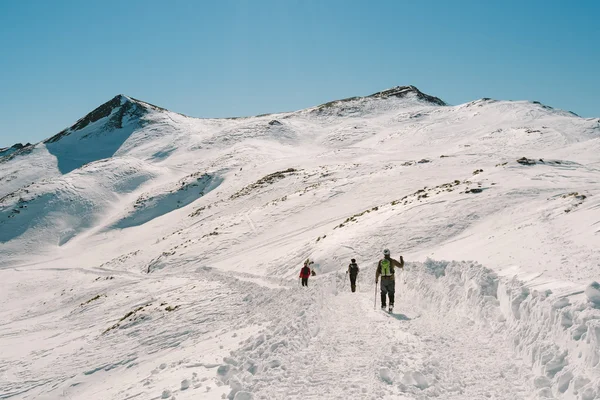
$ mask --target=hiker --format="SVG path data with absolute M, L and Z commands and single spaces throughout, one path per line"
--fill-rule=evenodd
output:
M 385 310 L 386 304 L 386 294 L 389 298 L 389 312 L 392 312 L 394 306 L 395 284 L 394 276 L 396 267 L 403 269 L 404 263 L 403 257 L 400 255 L 400 261 L 391 258 L 389 249 L 385 249 L 383 253 L 385 257 L 379 261 L 376 272 L 376 285 L 381 275 L 381 280 L 380 284 L 381 288 L 381 308 Z
M 304 263 L 304 265 L 301 270 L 300 273 L 299 277 L 300 277 L 302 282 L 302 286 L 307 286 L 308 279 L 311 275 L 311 270 L 310 265 L 314 263 L 309 260 L 308 258 Z
M 353 258 L 350 263 L 346 272 L 347 276 L 349 273 L 351 285 L 351 291 L 355 293 L 356 287 L 356 282 L 357 276 L 359 272 L 359 268 L 357 264 L 356 265 L 356 260 Z

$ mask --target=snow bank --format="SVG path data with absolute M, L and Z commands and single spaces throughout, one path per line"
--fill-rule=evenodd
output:
M 411 298 L 433 313 L 453 314 L 467 323 L 489 327 L 511 341 L 515 354 L 529 362 L 537 376 L 534 381 L 539 398 L 554 396 L 567 399 L 596 399 L 600 394 L 600 310 L 597 306 L 598 283 L 591 284 L 586 291 L 587 297 L 573 303 L 566 297 L 556 297 L 549 291 L 537 291 L 527 287 L 524 283 L 516 279 L 505 279 L 476 263 L 435 261 L 429 259 L 423 263 L 407 265 L 408 278 L 400 290 L 402 298 Z

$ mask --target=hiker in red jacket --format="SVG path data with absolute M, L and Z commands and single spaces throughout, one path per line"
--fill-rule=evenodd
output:
M 311 261 L 310 262 L 308 258 L 304 263 L 304 265 L 300 272 L 299 278 L 300 277 L 302 281 L 302 286 L 307 286 L 308 279 L 311 275 L 311 271 L 310 264 L 314 263 L 312 262 Z

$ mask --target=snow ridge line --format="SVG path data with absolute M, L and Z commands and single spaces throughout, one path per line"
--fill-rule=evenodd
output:
M 408 278 L 399 288 L 401 298 L 405 297 L 420 303 L 421 307 L 432 312 L 451 314 L 472 324 L 487 326 L 511 342 L 516 355 L 529 362 L 536 376 L 533 383 L 537 390 L 537 398 L 557 398 L 591 400 L 600 396 L 600 310 L 594 302 L 587 298 L 572 304 L 569 299 L 554 297 L 550 291 L 538 291 L 529 289 L 525 283 L 515 278 L 511 279 L 501 278 L 493 271 L 473 262 L 439 261 L 429 259 L 422 263 L 411 263 L 406 266 Z

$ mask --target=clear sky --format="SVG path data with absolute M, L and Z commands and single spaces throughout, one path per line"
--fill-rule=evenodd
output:
M 89 1 L 0 0 L 0 148 L 18 142 L 36 142 L 56 133 L 120 92 L 193 117 L 239 116 L 300 109 L 339 98 L 368 94 L 394 86 L 412 84 L 455 105 L 482 97 L 510 100 L 535 100 L 588 117 L 600 117 L 600 1 L 512 0 L 495 1 L 469 0 L 389 0 L 273 0 L 237 1 L 165 0 Z

